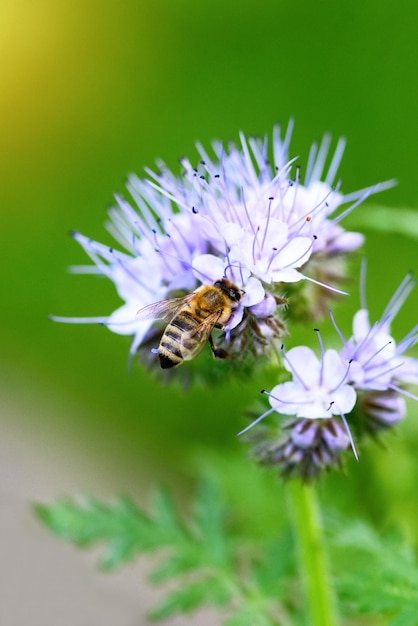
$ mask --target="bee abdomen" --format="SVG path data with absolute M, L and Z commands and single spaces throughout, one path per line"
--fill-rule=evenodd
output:
M 182 358 L 175 355 L 171 352 L 166 350 L 162 350 L 160 346 L 158 355 L 161 368 L 164 369 L 172 368 L 179 365 L 183 362 Z
M 179 330 L 180 332 L 185 331 L 189 331 L 196 327 L 200 322 L 199 316 L 194 317 L 187 312 L 183 311 L 173 319 L 168 328 L 173 327 Z
M 184 350 L 192 350 L 195 345 L 195 341 L 191 340 L 185 340 L 184 333 L 193 329 L 199 322 L 186 312 L 182 312 L 167 326 L 160 343 L 158 354 L 161 368 L 166 369 L 171 368 L 181 364 L 184 360 Z
M 179 341 L 179 336 L 172 336 L 170 325 L 166 330 L 162 338 L 159 346 L 158 355 L 161 367 L 164 369 L 174 367 L 183 362 L 183 358 Z

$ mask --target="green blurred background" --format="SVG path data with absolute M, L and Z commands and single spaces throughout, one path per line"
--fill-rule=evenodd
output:
M 418 4 L 408 1 L 294 2 L 234 0 L 200 3 L 189 0 L 111 1 L 0 1 L 0 45 L 2 74 L 1 119 L 2 303 L 1 398 L 5 440 L 25 458 L 27 493 L 33 498 L 88 491 L 109 495 L 121 491 L 137 495 L 159 480 L 181 485 L 192 476 L 189 459 L 202 450 L 222 467 L 228 457 L 245 455 L 245 447 L 234 438 L 243 423 L 242 413 L 265 384 L 262 377 L 245 384 L 224 384 L 214 392 L 192 387 L 186 394 L 175 385 L 164 389 L 136 364 L 130 376 L 127 369 L 129 338 L 112 334 L 102 327 L 57 325 L 47 321 L 47 315 L 98 315 L 110 313 L 119 302 L 111 284 L 88 276 L 70 276 L 65 268 L 87 261 L 83 252 L 67 234 L 73 228 L 102 242 L 112 242 L 103 225 L 115 192 L 122 193 L 128 172 L 140 174 L 159 157 L 176 170 L 179 155 L 195 156 L 194 141 L 236 138 L 240 129 L 251 135 L 270 132 L 274 122 L 296 119 L 291 152 L 305 162 L 310 144 L 326 131 L 349 138 L 340 172 L 345 192 L 396 176 L 400 185 L 376 198 L 388 206 L 417 207 L 416 162 L 418 130 L 417 37 Z M 386 438 L 387 450 L 372 444 L 363 450 L 360 464 L 349 463 L 349 476 L 330 476 L 322 487 L 326 501 L 369 517 L 381 525 L 400 524 L 415 541 L 418 427 L 416 407 L 411 406 L 409 419 L 398 428 L 398 436 Z M 408 269 L 418 270 L 417 242 L 399 236 L 369 232 L 365 251 L 369 259 L 369 304 L 377 316 Z M 399 337 L 416 323 L 417 294 L 413 294 L 395 326 Z M 350 302 L 338 308 L 339 321 L 348 320 L 358 303 L 355 286 Z M 47 482 L 30 485 L 41 457 Z

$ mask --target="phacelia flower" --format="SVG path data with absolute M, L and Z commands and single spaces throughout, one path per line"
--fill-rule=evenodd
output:
M 338 465 L 340 454 L 350 446 L 357 459 L 357 453 L 347 420 L 346 415 L 351 413 L 356 403 L 357 397 L 354 387 L 347 382 L 350 368 L 335 350 L 330 349 L 325 351 L 318 331 L 321 352 L 320 359 L 309 347 L 299 346 L 292 349 L 286 354 L 283 349 L 285 369 L 293 376 L 291 380 L 277 385 L 269 392 L 262 390 L 269 398 L 271 408 L 240 433 L 246 432 L 271 413 L 276 413 L 282 416 L 294 416 L 294 420 L 283 427 L 279 424 L 279 436 L 267 437 L 263 443 L 258 443 L 255 453 L 260 462 L 279 466 L 282 475 L 298 475 L 305 479 L 313 478 L 326 468 Z
M 295 416 L 291 423 L 279 424 L 279 436 L 265 428 L 253 438 L 256 442 L 255 455 L 261 463 L 278 466 L 282 474 L 288 476 L 299 476 L 307 480 L 319 475 L 324 469 L 339 465 L 341 453 L 351 446 L 357 459 L 356 449 L 351 433 L 353 426 L 358 439 L 362 433 L 377 435 L 397 424 L 406 415 L 405 397 L 418 399 L 404 387 L 410 384 L 418 384 L 418 360 L 403 354 L 418 341 L 418 326 L 415 326 L 397 345 L 391 334 L 391 324 L 416 283 L 409 275 L 403 280 L 388 304 L 380 320 L 371 325 L 364 295 L 364 272 L 362 272 L 362 308 L 354 316 L 352 336 L 346 341 L 331 315 L 332 320 L 344 347 L 340 350 L 324 350 L 321 338 L 317 330 L 321 349 L 321 359 L 307 346 L 296 346 L 286 354 L 283 349 L 284 367 L 293 378 L 289 381 L 280 383 L 267 393 L 271 407 L 241 432 L 244 433 L 273 413 L 282 416 Z
M 295 166 L 295 159 L 289 160 L 289 147 L 292 125 L 290 124 L 282 141 L 279 127 L 275 127 L 271 148 L 267 139 L 247 138 L 241 133 L 239 146 L 231 143 L 226 150 L 221 143 L 213 143 L 214 158 L 210 157 L 203 147 L 198 145 L 201 161 L 195 169 L 187 158 L 182 161 L 184 172 L 182 178 L 175 177 L 164 169 L 160 174 L 148 173 L 154 178 L 155 188 L 184 210 L 194 212 L 196 228 L 205 233 L 213 256 L 205 255 L 205 266 L 210 270 L 211 264 L 217 270 L 221 258 L 226 276 L 232 267 L 248 272 L 263 284 L 265 290 L 273 295 L 285 285 L 290 294 L 296 292 L 300 301 L 301 290 L 309 289 L 310 310 L 326 310 L 324 284 L 331 295 L 345 279 L 342 258 L 363 244 L 363 236 L 358 233 L 345 232 L 340 223 L 344 216 L 372 193 L 392 185 L 392 181 L 345 195 L 333 184 L 345 146 L 344 140 L 340 140 L 327 172 L 325 166 L 330 146 L 330 136 L 326 135 L 319 148 L 314 144 L 311 150 L 303 182 L 299 166 Z M 317 305 L 311 289 L 319 287 L 322 298 L 321 304 Z M 294 286 L 303 282 L 301 289 Z
M 408 296 L 415 285 L 415 281 L 408 274 L 391 299 L 380 319 L 373 324 L 369 323 L 369 313 L 362 295 L 363 307 L 354 315 L 353 326 L 353 334 L 347 341 L 338 329 L 343 345 L 340 354 L 343 359 L 351 364 L 347 380 L 356 390 L 359 396 L 360 411 L 367 420 L 367 428 L 375 432 L 380 428 L 390 427 L 402 419 L 405 413 L 404 401 L 401 395 L 417 398 L 405 389 L 405 385 L 418 383 L 418 360 L 403 354 L 418 341 L 418 324 L 397 344 L 391 333 L 391 324 Z
M 378 185 L 349 194 L 342 194 L 339 184 L 333 184 L 346 142 L 340 139 L 327 171 L 325 167 L 330 145 L 330 136 L 325 136 L 319 148 L 312 146 L 303 180 L 294 159 L 289 159 L 289 146 L 292 128 L 290 123 L 285 136 L 281 139 L 279 127 L 275 127 L 270 147 L 267 139 L 246 138 L 240 134 L 240 145 L 213 143 L 213 158 L 198 144 L 201 161 L 196 168 L 186 158 L 181 161 L 182 173 L 177 177 L 158 161 L 159 172 L 148 171 L 149 179 L 129 178 L 128 189 L 134 204 L 116 196 L 117 206 L 110 211 L 109 230 L 123 251 L 100 244 L 77 233 L 73 236 L 83 247 L 95 265 L 94 271 L 107 277 L 113 282 L 123 304 L 110 315 L 92 318 L 52 318 L 62 321 L 102 323 L 114 332 L 133 336 L 130 355 L 145 347 L 152 357 L 162 327 L 151 320 L 137 319 L 136 312 L 150 303 L 185 294 L 222 278 L 234 281 L 243 293 L 242 303 L 218 339 L 232 356 L 241 356 L 244 350 L 257 356 L 270 348 L 278 338 L 287 334 L 283 311 L 287 304 L 286 320 L 297 317 L 298 307 L 292 301 L 292 285 L 302 285 L 297 294 L 303 301 L 303 290 L 309 284 L 336 294 L 343 279 L 343 271 L 327 269 L 337 266 L 336 259 L 358 248 L 363 240 L 362 235 L 345 231 L 340 223 L 344 216 L 377 189 Z M 379 186 L 379 190 L 391 186 L 390 182 Z M 309 297 L 315 309 L 314 298 Z
M 285 369 L 293 375 L 293 380 L 276 385 L 269 394 L 270 403 L 273 409 L 282 414 L 312 419 L 327 419 L 331 416 L 349 413 L 354 406 L 356 399 L 355 389 L 346 382 L 349 369 L 335 350 L 326 350 L 319 360 L 312 349 L 304 346 L 299 346 L 290 350 L 285 356 L 284 365 Z
M 136 314 L 139 309 L 151 303 L 165 298 L 172 293 L 194 290 L 199 285 L 191 266 L 194 254 L 205 252 L 206 242 L 199 238 L 199 233 L 195 233 L 187 215 L 171 213 L 171 207 L 161 205 L 159 217 L 155 218 L 150 210 L 145 212 L 145 199 L 141 205 L 141 216 L 133 212 L 132 208 L 124 201 L 118 198 L 119 208 L 111 211 L 112 221 L 109 225 L 112 233 L 123 242 L 128 252 L 121 252 L 92 240 L 78 233 L 73 233 L 74 240 L 78 241 L 95 264 L 95 272 L 112 280 L 124 304 L 110 315 L 92 318 L 68 318 L 52 317 L 59 321 L 78 323 L 97 323 L 105 325 L 111 330 L 116 333 L 134 336 L 130 351 L 132 356 L 151 332 L 153 320 L 136 320 Z M 85 268 L 87 272 L 91 273 L 91 268 Z
M 402 420 L 406 414 L 406 405 L 405 400 L 398 391 L 388 390 L 384 391 L 359 391 L 358 406 L 360 415 L 365 417 L 365 427 L 368 432 L 373 435 L 392 427 Z
M 341 453 L 348 449 L 351 442 L 345 426 L 342 421 L 334 418 L 317 420 L 301 418 L 284 425 L 282 436 L 271 439 L 266 443 L 258 444 L 255 450 L 255 455 L 259 463 L 268 466 L 278 467 L 282 476 L 287 477 L 300 477 L 304 480 L 310 480 L 320 475 L 322 471 L 334 467 L 339 467 L 341 462 Z

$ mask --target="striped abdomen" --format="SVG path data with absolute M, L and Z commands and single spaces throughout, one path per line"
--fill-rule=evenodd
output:
M 210 332 L 203 336 L 196 328 L 202 323 L 202 320 L 193 316 L 186 310 L 180 312 L 167 326 L 160 342 L 158 354 L 161 367 L 165 369 L 180 365 L 184 360 L 188 360 L 194 357 L 198 351 L 202 348 Z

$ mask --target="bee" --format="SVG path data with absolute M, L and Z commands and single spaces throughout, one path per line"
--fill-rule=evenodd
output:
M 224 329 L 238 306 L 243 294 L 239 288 L 228 280 L 224 278 L 217 281 L 212 285 L 203 285 L 193 292 L 182 297 L 168 299 L 151 304 L 140 309 L 136 315 L 136 319 L 162 319 L 169 322 L 161 338 L 158 350 L 158 355 L 161 368 L 165 369 L 175 367 L 188 360 L 194 359 L 209 341 L 213 356 L 217 358 L 225 358 L 229 355 L 225 350 L 215 347 L 212 337 L 213 329 Z

